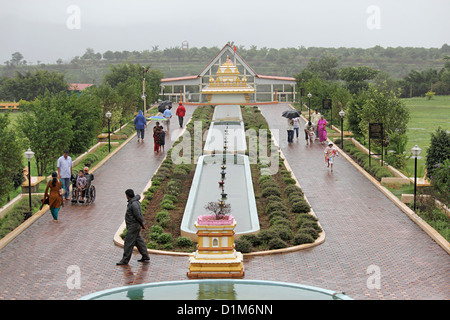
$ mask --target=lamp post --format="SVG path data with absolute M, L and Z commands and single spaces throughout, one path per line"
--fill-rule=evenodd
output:
M 420 149 L 416 144 L 411 150 L 412 153 L 415 159 L 415 163 L 414 180 L 414 207 L 413 205 L 414 211 L 416 211 L 416 195 L 417 177 L 417 158 L 419 155 L 421 151 L 421 147 Z
M 29 194 L 29 211 L 28 215 L 25 216 L 26 220 L 32 213 L 31 194 L 31 169 L 30 162 L 34 155 L 34 153 L 35 152 L 31 151 L 30 146 L 27 151 L 23 152 L 25 157 L 28 161 L 28 172 L 29 190 L 28 188 Z
M 341 148 L 343 151 L 343 121 L 345 114 L 345 112 L 342 108 L 341 111 L 340 110 L 339 114 L 341 118 Z
M 108 121 L 108 141 L 109 153 L 110 151 L 110 125 L 110 121 L 112 114 L 109 110 L 105 115 L 107 117 Z
M 310 102 L 312 95 L 311 93 L 307 93 L 309 94 L 307 95 L 309 99 L 308 105 L 309 113 L 308 121 L 312 121 L 310 119 L 311 112 L 309 111 L 311 110 L 310 107 L 311 106 Z

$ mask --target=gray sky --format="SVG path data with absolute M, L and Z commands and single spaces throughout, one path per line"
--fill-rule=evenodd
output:
M 59 57 L 68 62 L 75 56 L 84 54 L 87 48 L 93 48 L 96 52 L 132 50 L 142 51 L 158 44 L 160 49 L 181 46 L 182 41 L 187 40 L 191 47 L 223 47 L 229 40 L 238 45 L 274 48 L 293 47 L 352 47 L 367 48 L 379 45 L 383 47 L 440 47 L 445 43 L 450 44 L 450 0 L 251 0 L 228 0 L 224 1 L 208 0 L 0 0 L 0 63 L 10 60 L 12 53 L 19 51 L 29 63 L 35 64 L 38 60 L 45 63 L 54 63 Z

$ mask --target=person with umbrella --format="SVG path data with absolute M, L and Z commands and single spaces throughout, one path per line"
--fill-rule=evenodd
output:
M 287 128 L 288 139 L 288 143 L 292 143 L 293 142 L 294 130 L 294 118 L 298 118 L 300 116 L 297 110 L 287 110 L 282 113 L 282 116 L 287 118 L 288 123 Z

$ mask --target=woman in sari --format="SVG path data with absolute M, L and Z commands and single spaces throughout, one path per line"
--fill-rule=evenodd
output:
M 53 171 L 52 176 L 52 180 L 48 181 L 44 196 L 43 203 L 44 204 L 46 198 L 48 198 L 48 204 L 50 207 L 50 211 L 55 222 L 59 221 L 58 220 L 58 215 L 62 202 L 62 198 L 60 192 L 61 187 L 62 189 L 62 182 L 57 177 L 57 173 Z M 50 193 L 47 192 L 50 190 Z M 42 210 L 42 205 L 41 208 Z
M 324 143 L 327 139 L 327 132 L 326 128 L 327 122 L 322 115 L 320 119 L 318 122 L 318 128 L 319 140 L 321 144 L 325 144 Z

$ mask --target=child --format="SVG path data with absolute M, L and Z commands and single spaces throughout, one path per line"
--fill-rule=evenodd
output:
M 164 130 L 163 126 L 160 126 L 161 130 L 159 138 L 160 138 L 159 141 L 160 151 L 162 148 L 162 152 L 164 152 L 165 140 L 165 136 L 166 134 Z
M 80 203 L 84 202 L 83 197 L 83 190 L 86 186 L 87 185 L 87 181 L 85 177 L 84 176 L 83 170 L 80 170 L 78 174 L 76 186 L 77 186 L 76 194 L 76 198 Z M 79 199 L 80 197 L 81 199 L 81 200 Z
M 314 140 L 314 127 L 310 121 L 309 121 L 305 127 L 304 132 L 305 130 L 305 138 L 307 146 L 308 144 L 308 139 L 311 145 L 312 145 Z
M 332 143 L 330 142 L 329 141 L 328 147 L 325 148 L 325 162 L 327 163 L 327 167 L 330 167 L 330 163 L 331 165 L 331 171 L 333 171 L 334 156 L 339 156 L 339 155 L 336 149 L 334 148 Z

